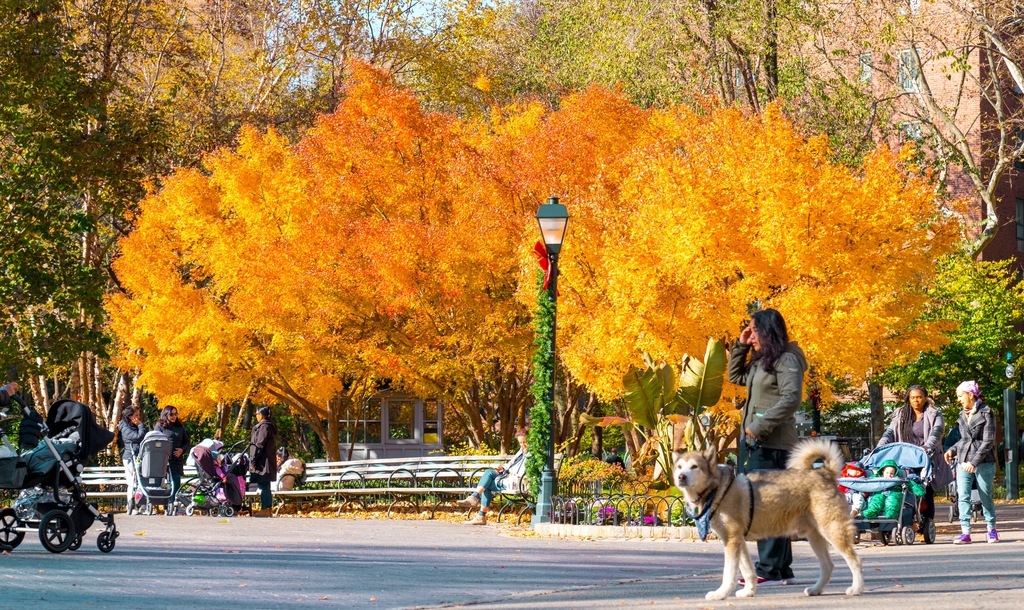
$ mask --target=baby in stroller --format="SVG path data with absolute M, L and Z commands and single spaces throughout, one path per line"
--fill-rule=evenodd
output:
M 908 485 L 915 498 L 922 498 L 925 492 L 924 487 L 919 481 L 915 480 L 916 475 L 909 474 L 892 459 L 883 461 L 874 477 L 884 479 L 891 479 L 897 482 L 884 491 L 873 493 L 868 500 L 867 506 L 862 513 L 865 519 L 874 519 L 881 515 L 888 519 L 897 519 L 904 500 L 904 485 Z
M 860 518 L 855 518 L 858 540 L 861 531 L 870 530 L 877 531 L 879 539 L 886 545 L 892 539 L 898 544 L 914 544 L 916 526 L 922 523 L 919 498 L 924 495 L 924 485 L 932 478 L 931 457 L 920 447 L 906 443 L 891 443 L 877 448 L 862 460 L 865 469 L 873 474 L 868 478 L 841 477 L 838 482 L 840 486 L 856 492 L 868 495 L 868 504 Z M 922 528 L 925 543 L 930 544 L 935 540 L 934 523 L 930 522 L 929 527 Z
M 223 445 L 218 441 L 204 441 L 192 449 L 191 459 L 195 464 L 199 480 L 185 509 L 187 516 L 206 510 L 212 516 L 234 516 L 242 506 L 243 501 L 244 477 L 248 467 L 245 453 L 234 453 L 230 451 L 218 451 Z

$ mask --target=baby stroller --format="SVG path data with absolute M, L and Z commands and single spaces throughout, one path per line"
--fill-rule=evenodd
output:
M 947 486 L 947 493 L 950 500 L 949 515 L 949 522 L 952 523 L 959 521 L 960 517 L 959 504 L 959 491 L 957 483 L 955 479 Z M 972 521 L 977 522 L 981 520 L 983 511 L 980 495 L 977 486 L 976 478 L 972 483 L 970 504 Z M 952 460 L 951 466 L 956 473 L 956 460 Z
M 843 477 L 838 480 L 840 485 L 855 491 L 867 494 L 888 492 L 893 486 L 900 485 L 902 496 L 899 514 L 894 518 L 854 519 L 857 532 L 855 541 L 859 542 L 860 532 L 870 530 L 877 532 L 880 540 L 887 545 L 892 541 L 899 545 L 909 545 L 915 542 L 916 527 L 922 524 L 919 500 L 910 489 L 909 477 L 917 477 L 922 486 L 930 482 L 932 475 L 930 458 L 924 449 L 916 445 L 905 443 L 891 443 L 876 449 L 861 461 L 870 473 L 876 473 L 884 461 L 893 460 L 902 468 L 909 471 L 916 471 L 920 474 L 910 474 L 905 478 L 853 478 Z M 926 544 L 932 544 L 935 539 L 935 529 L 934 522 L 930 521 L 923 528 L 923 537 Z
M 219 445 L 205 442 L 194 447 L 191 453 L 191 457 L 195 464 L 197 472 L 197 481 L 184 511 L 190 516 L 205 511 L 211 516 L 233 517 L 240 509 L 243 502 L 244 477 L 248 468 L 248 460 L 244 453 L 233 452 L 240 444 L 236 444 L 226 451 L 217 452 L 214 448 Z
M 0 509 L 0 540 L 12 547 L 20 545 L 26 533 L 37 532 L 43 546 L 53 554 L 80 548 L 84 534 L 97 519 L 107 527 L 97 537 L 97 546 L 104 554 L 112 551 L 119 535 L 115 525 L 113 513 L 101 514 L 94 504 L 88 503 L 81 475 L 86 462 L 111 442 L 115 435 L 96 424 L 94 417 L 86 405 L 72 400 L 60 400 L 51 405 L 46 419 L 41 428 L 41 442 L 32 450 L 19 455 L 11 450 L 7 437 L 3 436 L 4 454 L 0 459 L 0 488 L 23 490 L 11 508 Z M 14 396 L 25 418 L 32 412 L 18 396 Z M 0 419 L 9 419 L 4 411 Z
M 137 504 L 140 508 L 140 512 L 151 515 L 155 513 L 155 506 L 163 506 L 166 514 L 170 514 L 172 501 L 168 473 L 168 463 L 173 450 L 172 439 L 161 432 L 151 431 L 144 438 L 135 457 L 135 471 L 134 486 Z

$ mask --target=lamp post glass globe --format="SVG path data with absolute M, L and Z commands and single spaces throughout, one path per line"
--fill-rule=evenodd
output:
M 550 197 L 547 203 L 540 206 L 536 216 L 545 246 L 549 253 L 555 254 L 559 253 L 565 234 L 569 217 L 566 207 L 559 203 L 558 197 Z

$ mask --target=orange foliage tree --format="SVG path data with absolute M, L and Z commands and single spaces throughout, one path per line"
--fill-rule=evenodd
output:
M 938 207 L 931 185 L 900 157 L 882 149 L 856 170 L 830 162 L 825 139 L 805 139 L 776 111 L 753 117 L 733 109 L 638 110 L 617 93 L 598 89 L 567 97 L 556 112 L 535 103 L 497 110 L 485 121 L 422 111 L 413 96 L 376 71 L 354 64 L 344 102 L 293 146 L 276 134 L 245 130 L 236 150 L 211 155 L 204 171 L 181 170 L 142 204 L 136 231 L 123 241 L 116 270 L 126 292 L 108 299 L 112 327 L 120 343 L 123 365 L 141 368 L 143 382 L 162 399 L 202 413 L 221 403 L 255 395 L 289 404 L 313 425 L 333 460 L 339 458 L 337 424 L 342 406 L 361 400 L 381 377 L 394 385 L 459 403 L 474 435 L 486 427 L 474 402 L 482 391 L 502 396 L 514 424 L 527 403 L 525 366 L 530 357 L 536 206 L 551 194 L 562 196 L 573 217 L 562 258 L 559 347 L 564 370 L 607 400 L 622 394 L 621 378 L 643 351 L 671 362 L 701 350 L 709 337 L 734 336 L 750 302 L 781 309 L 819 374 L 855 378 L 937 339 L 936 328 L 914 324 L 923 308 L 935 258 L 951 250 L 961 227 Z

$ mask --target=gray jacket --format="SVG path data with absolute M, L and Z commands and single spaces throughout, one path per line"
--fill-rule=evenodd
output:
M 792 449 L 798 439 L 795 423 L 795 412 L 799 409 L 803 396 L 803 380 L 807 365 L 806 358 L 796 342 L 790 342 L 786 350 L 776 361 L 773 372 L 764 371 L 760 358 L 747 363 L 751 346 L 737 341 L 731 351 L 729 363 L 729 379 L 731 383 L 745 385 L 747 389 L 747 398 L 743 413 L 741 439 L 745 436 L 744 430 L 749 429 L 764 448 L 788 450 Z
M 995 440 L 996 425 L 994 415 L 988 406 L 980 401 L 976 407 L 976 411 L 969 424 L 962 412 L 958 419 L 958 423 L 961 439 L 950 449 L 960 463 L 970 463 L 975 466 L 984 463 L 995 462 Z
M 932 478 L 930 484 L 932 489 L 940 489 L 948 485 L 955 477 L 950 468 L 943 458 L 942 441 L 944 433 L 944 421 L 940 412 L 929 402 L 922 416 L 924 424 L 923 432 L 925 440 L 922 446 L 929 455 L 932 466 Z M 912 408 L 906 405 L 896 409 L 893 414 L 891 423 L 878 442 L 878 447 L 894 442 L 916 444 L 914 438 L 903 438 L 903 434 L 900 428 L 900 420 L 903 410 Z

